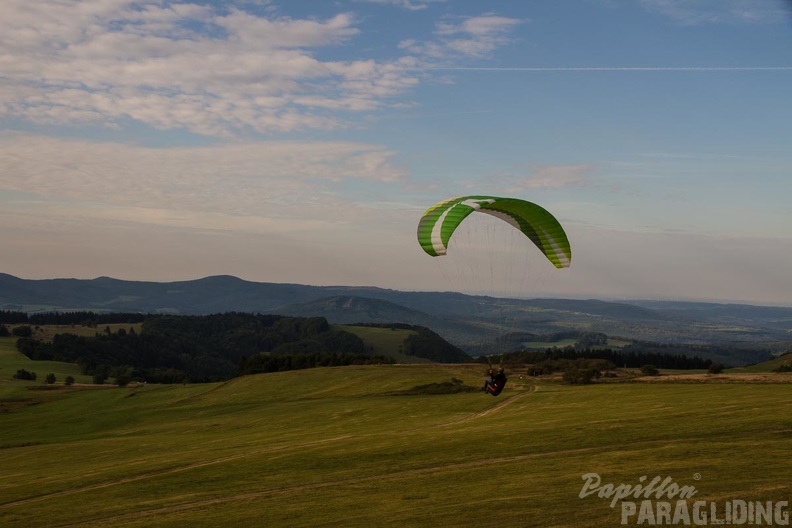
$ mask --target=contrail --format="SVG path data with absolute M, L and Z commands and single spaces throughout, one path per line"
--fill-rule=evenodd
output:
M 654 72 L 679 71 L 708 72 L 773 71 L 792 71 L 792 66 L 726 66 L 718 67 L 676 66 L 662 67 L 654 66 L 642 67 L 638 66 L 630 67 L 620 67 L 605 66 L 601 67 L 436 67 L 431 69 L 435 70 L 456 71 L 488 71 L 541 72 L 639 72 L 643 71 Z

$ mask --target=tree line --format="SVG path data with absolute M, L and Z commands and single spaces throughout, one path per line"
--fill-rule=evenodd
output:
M 92 311 L 40 312 L 30 314 L 22 311 L 0 310 L 0 324 L 54 325 L 75 325 L 93 327 L 104 324 L 125 323 L 130 324 L 139 323 L 156 315 L 133 312 L 96 313 Z
M 64 333 L 55 335 L 50 342 L 29 337 L 17 339 L 18 351 L 35 360 L 50 360 L 77 363 L 82 373 L 93 376 L 95 383 L 114 377 L 120 385 L 130 381 L 146 381 L 158 383 L 205 382 L 226 380 L 239 375 L 329 365 L 357 364 L 365 361 L 385 363 L 390 359 L 368 355 L 363 340 L 353 334 L 333 327 L 322 317 L 306 318 L 231 312 L 202 316 L 174 316 L 158 315 L 144 319 L 139 334 L 132 327 L 112 332 L 108 326 L 91 338 Z
M 543 351 L 535 351 L 527 350 L 505 353 L 502 357 L 504 363 L 513 364 L 531 364 L 536 365 L 548 362 L 563 360 L 605 360 L 616 367 L 633 368 L 639 368 L 650 363 L 658 368 L 684 370 L 695 369 L 708 369 L 713 362 L 709 359 L 705 359 L 700 357 L 654 351 L 644 351 L 632 349 L 626 349 L 614 350 L 609 348 L 579 349 L 571 346 L 560 348 L 549 348 Z

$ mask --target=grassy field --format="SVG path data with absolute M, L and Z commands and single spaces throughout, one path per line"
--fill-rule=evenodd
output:
M 574 347 L 577 341 L 575 338 L 570 338 L 551 342 L 543 341 L 531 341 L 520 343 L 524 349 L 537 350 L 543 351 L 549 348 L 557 347 L 556 348 Z M 592 346 L 591 349 L 602 349 L 606 348 L 615 349 L 619 349 L 627 346 L 631 342 L 613 338 L 608 338 L 606 345 Z
M 72 376 L 76 383 L 92 383 L 92 377 L 81 374 L 76 364 L 51 361 L 32 361 L 17 351 L 16 346 L 17 336 L 0 337 L 0 384 L 10 381 L 19 368 L 37 373 L 37 383 L 43 383 L 48 373 L 55 374 L 57 383 L 62 383 L 67 376 Z M 49 341 L 57 334 L 66 333 L 88 337 L 92 337 L 98 332 L 103 332 L 108 327 L 113 333 L 121 329 L 128 330 L 133 329 L 139 333 L 143 324 L 115 324 L 103 325 L 97 328 L 77 325 L 45 325 L 33 327 L 34 333 L 32 337 L 40 340 Z M 24 325 L 9 325 L 10 329 Z
M 77 383 L 91 383 L 91 377 L 81 374 L 77 365 L 73 364 L 53 361 L 32 361 L 17 351 L 16 346 L 17 337 L 0 337 L 0 387 L 11 381 L 18 370 L 23 369 L 37 373 L 37 382 L 44 383 L 45 377 L 50 373 L 55 374 L 57 381 L 62 383 L 67 376 L 73 376 Z
M 768 361 L 744 367 L 728 369 L 728 372 L 732 372 L 736 373 L 743 372 L 749 373 L 766 372 L 771 372 L 779 367 L 783 365 L 792 365 L 792 354 L 786 354 Z
M 469 526 L 486 527 L 614 526 L 620 523 L 620 509 L 595 496 L 579 499 L 584 473 L 597 472 L 604 482 L 636 484 L 641 476 L 670 476 L 680 485 L 696 486 L 696 500 L 791 500 L 792 470 L 787 460 L 792 446 L 792 401 L 789 383 L 611 383 L 574 387 L 515 376 L 498 399 L 479 393 L 427 396 L 401 396 L 394 393 L 423 384 L 459 379 L 472 386 L 482 382 L 481 366 L 396 365 L 315 369 L 242 377 L 221 384 L 40 390 L 38 384 L 4 381 L 0 399 L 17 403 L 0 416 L 0 527 L 110 526 L 377 527 Z M 777 374 L 779 380 L 792 380 L 789 375 Z
M 340 328 L 356 335 L 361 339 L 372 354 L 390 357 L 401 363 L 431 363 L 428 359 L 415 356 L 411 356 L 401 353 L 402 345 L 405 339 L 411 335 L 417 335 L 417 332 L 413 330 L 347 325 L 336 325 Z

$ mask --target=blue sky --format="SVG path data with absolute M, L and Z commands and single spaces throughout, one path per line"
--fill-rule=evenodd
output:
M 130 280 L 183 280 L 228 273 L 250 280 L 328 285 L 366 285 L 408 290 L 455 289 L 438 262 L 423 253 L 414 238 L 418 219 L 426 208 L 443 199 L 468 194 L 514 196 L 538 203 L 554 213 L 566 228 L 573 247 L 572 267 L 560 271 L 533 260 L 526 272 L 541 278 L 519 295 L 731 301 L 792 306 L 792 148 L 792 3 L 785 0 L 562 0 L 558 1 L 374 0 L 314 1 L 2 0 L 0 24 L 0 271 L 27 278 L 110 276 Z

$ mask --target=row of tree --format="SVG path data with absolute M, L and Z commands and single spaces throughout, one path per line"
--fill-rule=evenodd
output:
M 37 376 L 36 372 L 32 372 L 25 369 L 19 369 L 13 377 L 15 379 L 34 381 L 37 380 Z M 45 378 L 46 384 L 53 384 L 58 380 L 54 373 L 49 373 Z M 75 381 L 73 376 L 69 375 L 65 377 L 64 384 L 67 385 L 72 385 Z
M 692 356 L 652 351 L 643 351 L 632 349 L 624 349 L 614 350 L 609 348 L 579 349 L 570 346 L 561 348 L 549 348 L 543 351 L 537 351 L 527 350 L 507 353 L 502 356 L 502 361 L 507 364 L 544 364 L 549 365 L 552 361 L 567 360 L 604 360 L 615 367 L 638 368 L 648 364 L 654 365 L 660 368 L 681 370 L 694 369 L 708 369 L 713 362 L 709 359 Z
M 328 364 L 346 364 L 361 361 L 360 356 L 368 356 L 364 343 L 355 335 L 330 326 L 324 318 L 304 318 L 232 312 L 202 316 L 156 316 L 145 320 L 139 333 L 132 328 L 113 332 L 108 328 L 92 337 L 57 333 L 50 342 L 33 338 L 19 338 L 16 345 L 19 351 L 34 360 L 50 360 L 77 363 L 83 374 L 92 375 L 97 382 L 112 376 L 122 380 L 164 383 L 221 381 L 242 374 Z M 372 358 L 376 362 L 385 362 L 386 358 Z
M 240 375 L 275 372 L 320 367 L 326 367 L 356 365 L 387 364 L 395 364 L 395 359 L 377 355 L 357 354 L 338 352 L 314 352 L 316 353 L 282 355 L 264 354 L 258 354 L 249 358 L 244 358 L 240 361 L 239 370 Z
M 22 324 L 37 325 L 75 325 L 93 327 L 103 324 L 122 323 L 135 324 L 156 316 L 156 315 L 133 312 L 127 313 L 98 313 L 90 311 L 42 312 L 32 313 L 10 310 L 0 310 L 0 324 L 18 325 Z

